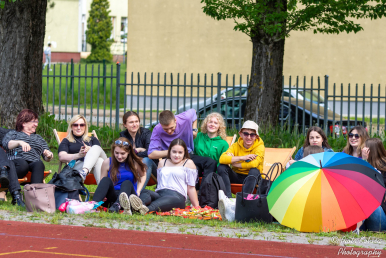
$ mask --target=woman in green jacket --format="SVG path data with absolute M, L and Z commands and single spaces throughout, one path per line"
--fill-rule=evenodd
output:
M 230 147 L 226 141 L 226 130 L 225 123 L 223 117 L 218 113 L 214 112 L 206 116 L 201 126 L 201 131 L 194 140 L 194 153 L 197 155 L 211 158 L 217 162 L 217 167 L 219 164 L 219 159 L 222 153 L 226 151 Z

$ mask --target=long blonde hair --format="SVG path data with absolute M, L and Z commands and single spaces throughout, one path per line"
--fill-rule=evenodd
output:
M 210 119 L 214 117 L 217 118 L 217 119 L 219 123 L 219 128 L 217 132 L 217 135 L 221 137 L 224 140 L 226 140 L 226 128 L 224 120 L 221 114 L 217 113 L 218 112 L 209 113 L 203 121 L 201 127 L 201 132 L 203 133 L 207 133 L 207 124 L 210 120 Z
M 347 143 L 343 150 L 343 152 L 349 155 L 353 156 L 354 149 L 353 148 L 350 144 L 349 139 L 349 134 L 352 133 L 353 129 L 357 131 L 361 141 L 360 146 L 357 147 L 357 150 L 356 150 L 359 157 L 361 156 L 361 152 L 365 144 L 365 141 L 370 138 L 365 128 L 361 126 L 356 126 L 352 128 L 347 135 Z
M 85 130 L 83 135 L 82 138 L 84 142 L 88 142 L 92 139 L 88 136 L 88 126 L 86 118 L 82 115 L 76 115 L 72 117 L 69 123 L 68 129 L 67 130 L 67 134 L 66 138 L 67 138 L 69 142 L 76 142 L 76 141 L 73 135 L 72 130 L 72 126 L 77 120 L 82 119 L 84 120 L 85 124 Z

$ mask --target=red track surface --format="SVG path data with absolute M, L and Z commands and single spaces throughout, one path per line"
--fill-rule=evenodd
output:
M 340 247 L 334 246 L 321 246 L 296 244 L 267 241 L 248 240 L 166 233 L 160 233 L 137 231 L 70 226 L 52 225 L 7 221 L 0 221 L 0 257 L 7 257 L 109 257 L 198 257 L 260 257 L 336 257 Z

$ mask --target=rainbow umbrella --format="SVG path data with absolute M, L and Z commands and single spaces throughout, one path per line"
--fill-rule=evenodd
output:
M 325 232 L 345 229 L 370 216 L 375 209 L 379 207 L 385 192 L 382 175 L 364 160 L 343 153 L 325 152 L 310 155 L 295 163 L 274 181 L 267 197 L 268 205 L 270 212 L 281 224 L 303 232 Z

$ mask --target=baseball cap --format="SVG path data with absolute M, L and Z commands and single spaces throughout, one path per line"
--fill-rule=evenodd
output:
M 241 129 L 240 128 L 240 132 L 242 129 L 250 129 L 255 130 L 257 135 L 259 135 L 258 130 L 259 126 L 253 121 L 249 120 L 245 122 L 244 123 Z

